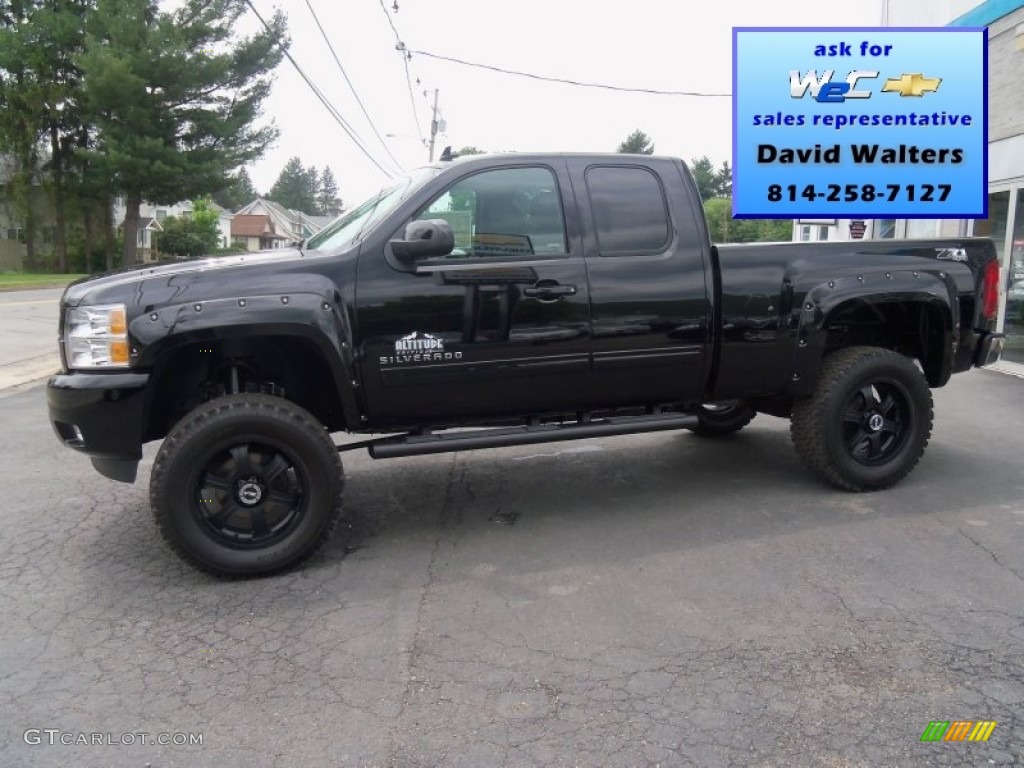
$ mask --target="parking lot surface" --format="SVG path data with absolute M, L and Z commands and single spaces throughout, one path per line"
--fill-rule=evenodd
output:
M 293 573 L 255 581 L 220 582 L 186 568 L 164 548 L 149 514 L 146 479 L 156 448 L 148 445 L 139 483 L 131 487 L 107 481 L 51 435 L 40 385 L 0 398 L 5 440 L 0 445 L 0 722 L 0 766 L 736 766 L 1008 765 L 1024 759 L 1024 380 L 977 370 L 936 391 L 936 428 L 923 462 L 902 484 L 887 492 L 857 496 L 825 487 L 802 468 L 790 446 L 787 422 L 763 416 L 734 438 L 714 441 L 667 433 L 375 462 L 362 452 L 346 454 L 348 526 L 318 556 Z M 920 742 L 930 721 L 997 721 L 988 742 Z M 141 745 L 139 734 L 201 734 L 202 745 Z M 60 744 L 97 732 L 104 744 Z
M 0 292 L 0 327 L 4 328 L 0 341 L 0 392 L 9 387 L 47 375 L 60 366 L 57 348 L 58 303 L 64 288 Z

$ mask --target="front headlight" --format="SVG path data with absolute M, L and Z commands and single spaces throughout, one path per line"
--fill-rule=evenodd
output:
M 129 347 L 127 337 L 126 306 L 122 304 L 114 305 L 88 306 L 69 308 L 65 318 L 65 347 L 68 369 L 95 368 L 124 367 L 129 366 Z

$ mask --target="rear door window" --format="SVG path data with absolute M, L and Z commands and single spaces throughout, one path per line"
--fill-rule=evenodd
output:
M 587 189 L 596 229 L 600 256 L 626 256 L 662 253 L 669 244 L 671 229 L 665 194 L 658 176 L 646 168 L 615 166 L 593 166 L 586 171 Z

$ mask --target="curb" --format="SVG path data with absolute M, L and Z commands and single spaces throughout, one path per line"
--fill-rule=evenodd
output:
M 22 391 L 29 385 L 34 385 L 48 378 L 59 371 L 60 367 L 59 357 L 55 352 L 30 358 L 0 367 L 0 397 Z

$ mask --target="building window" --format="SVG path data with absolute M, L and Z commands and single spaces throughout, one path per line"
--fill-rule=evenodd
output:
M 991 238 L 994 242 L 1001 261 L 1005 250 L 1005 241 L 1008 224 L 1008 219 L 1010 199 L 1010 190 L 990 193 L 988 197 L 988 219 L 976 220 L 974 224 L 974 236 Z
M 154 217 L 158 220 L 163 220 L 167 218 L 168 213 L 166 209 L 157 209 Z
M 810 241 L 811 237 L 811 227 L 808 225 L 804 225 L 800 227 L 799 241 L 806 242 Z
M 1006 301 L 1003 319 L 1003 332 L 1007 335 L 1002 359 L 1019 364 L 1024 364 L 1024 188 L 1017 188 L 1013 223 L 1013 229 L 1009 244 L 1010 250 L 1005 262 L 1006 268 Z
M 939 220 L 929 219 L 908 219 L 906 222 L 906 239 L 917 239 L 934 238 L 939 236 L 938 228 L 939 224 Z
M 818 241 L 825 241 L 829 240 L 829 228 L 826 224 L 818 227 Z
M 145 247 L 145 229 L 141 228 L 137 230 L 137 243 L 138 247 Z
M 896 219 L 880 219 L 875 221 L 875 232 L 874 237 L 881 239 L 893 239 L 896 235 Z

